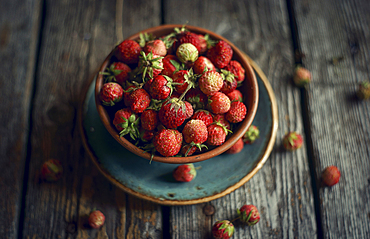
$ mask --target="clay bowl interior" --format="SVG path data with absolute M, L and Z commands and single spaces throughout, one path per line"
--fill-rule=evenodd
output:
M 252 123 L 257 110 L 259 97 L 257 81 L 256 77 L 252 68 L 245 57 L 243 57 L 243 53 L 238 49 L 231 42 L 219 35 L 206 29 L 187 25 L 186 28 L 192 32 L 200 34 L 208 34 L 212 39 L 223 40 L 229 43 L 233 50 L 233 59 L 239 61 L 245 70 L 245 79 L 241 87 L 237 88 L 243 93 L 244 100 L 243 101 L 247 108 L 247 114 L 244 120 L 238 124 L 236 128 L 233 130 L 233 134 L 227 138 L 224 144 L 211 150 L 199 154 L 186 157 L 164 157 L 156 154 L 152 159 L 157 162 L 178 164 L 199 162 L 216 156 L 224 152 L 234 145 L 238 139 L 242 137 Z M 110 134 L 125 148 L 141 157 L 145 158 L 149 160 L 151 159 L 151 154 L 142 150 L 123 137 L 119 138 L 119 132 L 117 131 L 112 123 L 114 117 L 114 113 L 122 107 L 116 108 L 119 106 L 107 107 L 103 106 L 99 98 L 99 93 L 104 83 L 104 79 L 101 74 L 97 74 L 95 89 L 95 100 L 98 113 L 103 124 Z M 171 33 L 175 27 L 181 28 L 183 25 L 162 25 L 141 31 L 142 33 L 146 32 L 157 37 L 163 36 Z M 103 72 L 114 60 L 114 49 L 106 58 L 98 71 Z M 135 40 L 139 38 L 140 32 L 129 37 L 128 39 Z

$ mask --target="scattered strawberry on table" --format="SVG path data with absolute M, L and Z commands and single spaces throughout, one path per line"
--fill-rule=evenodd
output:
M 152 154 L 158 154 L 162 156 L 188 156 L 205 152 L 223 144 L 246 115 L 248 109 L 242 101 L 243 95 L 237 88 L 241 85 L 245 78 L 245 71 L 240 63 L 233 59 L 233 50 L 227 42 L 220 40 L 213 40 L 207 35 L 192 33 L 185 26 L 180 29 L 176 27 L 173 32 L 165 36 L 153 36 L 143 32 L 137 41 L 131 40 L 125 40 L 115 47 L 113 55 L 106 70 L 99 73 L 104 77 L 105 83 L 100 92 L 100 99 L 113 119 L 112 123 L 116 128 L 120 137 L 124 137 L 138 147 L 147 150 L 151 144 L 153 149 Z M 230 153 L 238 153 L 242 147 L 238 143 L 235 150 Z
M 245 223 L 249 226 L 252 226 L 259 222 L 260 218 L 260 214 L 257 208 L 253 205 L 244 205 L 239 209 L 237 209 L 237 212 L 239 216 L 239 219 Z
M 303 87 L 309 84 L 310 83 L 312 78 L 311 73 L 309 70 L 301 66 L 297 66 L 294 71 L 293 80 L 297 87 Z
M 329 186 L 333 186 L 338 183 L 341 175 L 340 170 L 335 166 L 331 165 L 324 169 L 324 170 L 322 173 L 322 179 L 325 185 Z
M 302 135 L 297 132 L 293 131 L 291 131 L 286 134 L 283 139 L 283 145 L 285 149 L 289 151 L 293 151 L 298 149 L 302 147 L 303 143 L 303 139 Z
M 173 172 L 173 176 L 176 181 L 183 182 L 189 182 L 193 180 L 196 176 L 196 170 L 193 164 L 191 163 L 187 164 L 184 164 L 179 166 L 175 168 Z
M 59 180 L 62 177 L 63 173 L 63 168 L 59 160 L 55 159 L 50 159 L 43 163 L 41 170 L 41 178 L 45 180 L 51 182 Z
M 254 125 L 251 125 L 243 136 L 242 138 L 245 144 L 253 144 L 259 137 L 260 132 L 258 127 Z
M 370 98 L 370 82 L 368 81 L 364 81 L 360 83 L 359 86 L 357 93 L 357 96 L 361 99 L 365 100 Z
M 97 229 L 104 225 L 105 220 L 105 216 L 104 215 L 101 211 L 97 210 L 93 210 L 89 215 L 88 222 L 91 228 Z
M 215 239 L 228 239 L 232 237 L 234 233 L 234 226 L 230 221 L 226 220 L 220 220 L 215 223 L 212 228 L 212 234 Z

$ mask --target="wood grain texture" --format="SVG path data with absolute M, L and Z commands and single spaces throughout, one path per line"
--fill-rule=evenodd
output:
M 279 128 L 275 147 L 270 157 L 262 169 L 246 184 L 234 192 L 222 198 L 209 202 L 214 206 L 216 211 L 213 216 L 206 216 L 203 212 L 204 204 L 182 207 L 173 207 L 171 211 L 171 226 L 172 238 L 209 238 L 212 226 L 215 221 L 226 219 L 231 220 L 237 217 L 236 209 L 245 204 L 255 204 L 261 212 L 261 220 L 255 227 L 248 227 L 235 221 L 236 230 L 233 238 L 315 238 L 317 233 L 313 196 L 311 185 L 309 165 L 305 146 L 296 152 L 285 152 L 281 146 L 281 140 L 286 132 L 294 130 L 303 133 L 303 122 L 301 110 L 300 90 L 294 87 L 291 80 L 294 63 L 293 47 L 291 37 L 286 2 L 282 1 L 217 1 L 217 3 L 213 1 L 188 1 L 186 5 L 182 5 L 182 12 L 174 11 L 179 1 L 167 1 L 164 14 L 166 23 L 183 23 L 190 18 L 188 24 L 203 27 L 213 31 L 227 38 L 252 58 L 260 66 L 267 76 L 274 90 L 278 105 L 279 121 Z
M 162 215 L 160 206 L 134 198 L 122 192 L 99 173 L 84 151 L 76 124 L 77 109 L 83 90 L 101 63 L 122 36 L 127 37 L 131 32 L 135 32 L 158 23 L 160 19 L 158 2 L 152 1 L 144 7 L 125 2 L 121 3 L 122 9 L 116 9 L 117 1 L 67 1 L 45 1 L 45 13 L 38 69 L 36 77 L 36 89 L 33 109 L 32 113 L 33 123 L 31 131 L 31 149 L 28 188 L 27 192 L 23 234 L 24 238 L 162 238 Z M 48 183 L 41 180 L 39 173 L 42 163 L 50 158 L 60 159 L 64 168 L 64 175 L 61 180 L 54 183 Z M 100 230 L 94 230 L 88 227 L 87 222 L 88 215 L 95 208 L 101 210 L 106 216 L 106 223 Z M 131 15 L 130 23 L 124 16 L 126 12 L 139 12 L 147 16 L 152 16 L 144 19 L 140 16 Z M 124 22 L 118 24 L 124 25 L 124 34 L 116 32 L 117 14 Z
M 330 165 L 335 165 L 341 170 L 342 174 L 339 184 L 331 188 L 319 187 L 321 218 L 323 226 L 323 234 L 325 238 L 367 238 L 370 233 L 370 193 L 369 189 L 370 153 L 369 149 L 370 141 L 370 101 L 359 101 L 355 95 L 359 81 L 368 80 L 370 75 L 369 68 L 370 57 L 369 52 L 370 34 L 369 36 L 370 19 L 369 15 L 370 5 L 368 1 L 345 1 L 296 1 L 295 8 L 299 37 L 302 50 L 305 56 L 302 63 L 313 72 L 313 81 L 305 95 L 307 103 L 307 111 L 310 116 L 309 121 L 316 175 L 320 183 L 320 176 L 323 169 Z M 343 59 L 333 64 L 333 59 Z
M 2 193 L 0 200 L 0 235 L 5 238 L 17 238 L 18 234 L 19 218 L 22 202 L 23 176 L 26 159 L 29 130 L 29 114 L 33 91 L 34 75 L 35 70 L 40 21 L 39 17 L 41 9 L 40 1 L 19 1 L 0 1 L 0 8 L 0 87 L 1 91 L 0 98 L 0 110 L 1 114 L 0 119 L 0 167 L 2 170 L 0 177 L 0 186 Z

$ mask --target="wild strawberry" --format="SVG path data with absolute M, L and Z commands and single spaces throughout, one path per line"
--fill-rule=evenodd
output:
M 205 71 L 201 76 L 198 81 L 200 90 L 207 95 L 211 95 L 217 92 L 222 88 L 223 84 L 223 79 L 221 75 L 218 72 L 214 71 Z
M 207 140 L 208 134 L 207 127 L 202 120 L 194 120 L 192 119 L 186 123 L 182 132 L 184 140 L 187 143 L 191 145 L 189 146 L 196 146 L 201 151 L 202 146 L 207 148 L 203 143 Z
M 147 41 L 143 49 L 145 53 L 149 53 L 152 52 L 152 54 L 164 57 L 167 53 L 167 50 L 165 44 L 162 40 L 158 39 L 155 39 L 157 40 Z
M 329 166 L 326 168 L 325 169 L 322 174 L 322 179 L 324 183 L 328 186 L 333 186 L 338 183 L 340 178 L 341 174 L 338 168 L 337 167 L 332 165 L 333 166 Z
M 123 108 L 125 109 L 118 110 L 115 114 L 115 116 L 113 120 L 113 123 L 118 131 L 120 131 L 120 137 L 122 137 L 125 135 L 129 134 L 132 139 L 134 140 L 138 137 L 139 133 L 138 129 L 139 117 L 135 114 L 128 108 Z
M 213 124 L 213 117 L 209 111 L 205 110 L 197 110 L 193 115 L 191 118 L 194 119 L 202 120 L 205 124 L 208 127 L 212 122 Z
M 155 132 L 153 131 L 146 130 L 142 128 L 141 128 L 139 132 L 140 132 L 140 136 L 139 134 L 141 140 L 144 142 L 151 142 L 154 136 Z
M 303 144 L 303 140 L 302 136 L 297 132 L 293 132 L 293 131 L 286 134 L 283 139 L 283 145 L 286 150 L 292 151 L 300 148 Z
M 59 180 L 62 176 L 63 172 L 63 168 L 59 160 L 55 159 L 50 159 L 43 163 L 41 170 L 41 178 L 47 181 L 51 181 L 50 182 Z
M 293 81 L 297 86 L 302 87 L 310 83 L 311 79 L 311 72 L 307 69 L 301 66 L 297 66 L 294 71 Z
M 116 48 L 115 51 L 115 55 L 117 58 L 119 60 L 127 64 L 133 64 L 138 63 L 141 50 L 141 48 L 139 44 L 135 41 L 131 40 L 125 40 L 119 44 Z
M 177 48 L 176 55 L 181 62 L 185 64 L 191 64 L 195 62 L 198 58 L 198 55 L 199 53 L 196 47 L 190 43 L 183 43 Z
M 163 100 L 169 97 L 172 92 L 172 87 L 171 82 L 172 84 L 172 79 L 166 76 L 160 75 L 154 78 L 150 86 L 150 92 L 149 90 L 150 95 L 153 99 L 162 100 Z
M 123 96 L 124 100 L 124 104 L 128 107 L 130 107 L 131 103 L 130 101 L 130 97 L 129 97 L 131 93 L 137 89 L 137 87 L 133 85 L 131 85 L 127 87 L 124 91 Z
M 185 114 L 185 118 L 188 119 L 192 117 L 194 112 L 192 105 L 188 102 L 187 101 L 183 101 L 185 104 L 186 109 Z
M 245 223 L 249 226 L 252 226 L 259 222 L 260 218 L 260 214 L 257 208 L 253 205 L 244 205 L 239 209 L 237 209 L 237 212 L 239 216 L 239 219 Z
M 89 226 L 95 229 L 97 229 L 104 225 L 105 220 L 105 216 L 104 215 L 101 211 L 97 210 L 95 210 L 91 212 L 88 219 Z
M 200 39 L 198 35 L 194 33 L 187 31 L 185 31 L 180 33 L 176 35 L 177 39 L 177 46 L 179 46 L 184 43 L 190 43 L 195 46 L 198 52 L 202 51 L 201 50 Z
M 100 92 L 100 98 L 102 102 L 102 104 L 107 106 L 111 106 L 115 105 L 115 103 L 119 102 L 122 100 L 123 92 L 123 88 L 118 83 L 112 82 L 108 82 L 103 85 Z
M 177 98 L 173 98 L 163 103 L 158 115 L 161 122 L 166 128 L 176 128 L 182 124 L 185 120 L 186 116 L 186 107 L 185 103 Z
M 218 122 L 222 124 L 222 125 L 226 127 L 226 129 L 230 130 L 231 128 L 231 127 L 230 123 L 226 120 L 225 115 L 226 114 L 215 114 L 213 117 L 214 122 Z
M 190 144 L 186 144 L 182 146 L 181 150 L 181 154 L 185 156 L 185 157 L 193 155 L 196 152 L 200 150 L 195 146 L 191 146 Z
M 237 123 L 241 122 L 245 118 L 247 110 L 247 109 L 244 103 L 239 101 L 236 101 L 232 102 L 229 110 L 226 114 L 226 118 L 229 122 L 233 123 Z
M 105 81 L 108 82 L 115 82 L 119 84 L 120 84 L 123 88 L 125 83 L 130 77 L 129 75 L 131 71 L 131 68 L 126 64 L 122 62 L 114 62 L 107 68 L 105 72 L 103 72 L 99 73 L 105 76 Z
M 260 132 L 258 127 L 254 125 L 251 125 L 243 136 L 242 138 L 244 143 L 246 144 L 250 144 L 254 143 L 257 138 L 259 138 L 259 136 Z
M 231 154 L 236 154 L 240 152 L 241 152 L 244 147 L 244 143 L 242 139 L 240 138 L 237 142 L 226 151 L 226 153 Z
M 212 62 L 215 66 L 216 67 L 221 69 L 225 67 L 229 64 L 231 60 L 233 55 L 233 51 L 231 47 L 227 42 L 220 40 L 218 43 L 207 51 L 207 56 Z
M 185 96 L 186 101 L 188 101 L 193 107 L 193 109 L 204 109 L 206 106 L 208 99 L 208 98 L 201 90 L 197 89 L 190 89 Z
M 162 72 L 163 68 L 163 63 L 162 61 L 163 57 L 156 55 L 151 52 L 147 53 L 147 54 L 142 51 L 140 54 L 142 55 L 139 57 L 138 72 L 136 72 L 136 76 L 141 75 L 143 80 L 147 77 L 150 79 L 157 76 L 158 75 Z
M 144 89 L 140 88 L 131 92 L 128 97 L 128 102 L 130 103 L 130 107 L 133 112 L 136 113 L 142 113 L 150 104 L 151 100 L 150 96 Z
M 161 73 L 162 75 L 166 75 L 172 78 L 174 73 L 177 71 L 182 69 L 181 63 L 179 61 L 175 55 L 167 55 L 162 59 L 163 65 L 163 69 Z
M 207 50 L 216 44 L 217 42 L 211 39 L 208 34 L 202 35 L 203 34 L 198 34 L 198 36 L 200 40 L 200 55 L 201 55 L 207 52 Z
M 193 69 L 195 74 L 203 74 L 207 68 L 207 71 L 215 71 L 216 69 L 212 62 L 206 57 L 205 56 L 201 56 L 194 62 Z
M 208 105 L 210 109 L 211 112 L 215 114 L 223 114 L 229 111 L 230 109 L 231 104 L 230 100 L 224 93 L 220 92 L 216 92 L 216 93 L 210 96 L 208 100 Z
M 208 135 L 207 144 L 213 146 L 217 146 L 221 145 L 225 142 L 226 138 L 227 135 L 230 130 L 228 130 L 225 126 L 218 122 L 214 123 L 213 123 L 207 127 L 208 133 Z
M 213 225 L 212 230 L 212 234 L 215 239 L 228 239 L 232 237 L 234 233 L 234 226 L 230 221 L 226 220 L 221 220 L 223 221 L 218 221 Z
M 146 109 L 148 110 L 143 111 L 140 118 L 141 123 L 141 127 L 146 130 L 151 131 L 155 130 L 155 129 L 158 125 L 158 114 L 155 110 L 151 109 Z
M 243 96 L 241 92 L 239 90 L 235 89 L 236 90 L 230 91 L 232 92 L 225 94 L 229 97 L 230 101 L 241 101 L 242 103 L 243 99 Z
M 173 74 L 173 79 L 175 91 L 180 94 L 182 94 L 187 88 L 189 83 L 190 83 L 193 73 L 192 75 L 192 70 L 188 71 L 189 70 L 181 70 Z
M 238 82 L 243 82 L 245 78 L 245 70 L 239 62 L 234 60 L 231 60 L 230 62 L 224 69 L 231 72 L 235 77 L 235 80 Z
M 357 96 L 361 99 L 369 99 L 370 97 L 370 82 L 368 81 L 364 81 L 360 83 L 359 86 L 357 93 Z
M 196 176 L 196 170 L 193 164 L 191 163 L 187 164 L 184 164 L 179 166 L 175 168 L 173 172 L 173 176 L 176 181 L 185 182 L 189 182 L 193 180 Z
M 158 152 L 163 156 L 168 157 L 178 154 L 181 148 L 183 138 L 181 133 L 178 131 L 174 129 L 162 129 L 156 133 L 153 139 L 153 143 L 156 150 Z
M 144 83 L 143 87 L 149 94 L 150 92 L 150 88 L 152 81 L 153 83 L 154 78 L 149 78 L 151 79 L 146 79 L 148 80 Z
M 223 85 L 220 91 L 226 94 L 230 93 L 231 92 L 237 88 L 237 84 L 238 84 L 233 74 L 229 71 L 222 69 L 221 70 L 221 75 L 223 79 Z

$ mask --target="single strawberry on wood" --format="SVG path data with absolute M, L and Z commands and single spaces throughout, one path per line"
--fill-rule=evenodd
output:
M 253 205 L 244 205 L 239 209 L 237 209 L 237 212 L 239 216 L 239 219 L 245 223 L 249 226 L 252 226 L 259 222 L 260 218 L 260 214 L 257 208 Z
M 322 179 L 325 184 L 325 185 L 329 186 L 333 186 L 338 183 L 340 178 L 341 174 L 340 170 L 335 166 L 331 165 L 326 168 L 325 169 L 322 174 Z
M 215 223 L 212 228 L 212 234 L 214 238 L 215 239 L 228 239 L 232 237 L 234 233 L 234 226 L 230 221 L 226 220 L 220 220 Z
M 103 226 L 105 221 L 105 217 L 103 213 L 102 212 L 98 210 L 93 210 L 89 215 L 88 222 L 91 228 L 97 229 Z
M 302 135 L 297 132 L 291 131 L 293 132 L 289 132 L 284 136 L 283 141 L 283 145 L 286 150 L 293 151 L 302 147 L 303 143 L 303 139 Z
M 47 181 L 51 182 L 59 180 L 62 177 L 63 173 L 63 168 L 59 160 L 55 159 L 50 159 L 43 163 L 43 164 L 41 168 L 41 178 Z

